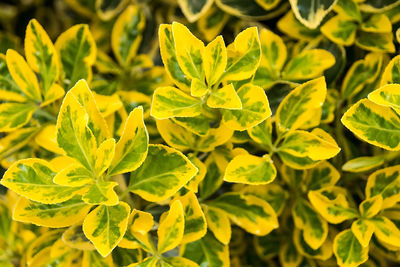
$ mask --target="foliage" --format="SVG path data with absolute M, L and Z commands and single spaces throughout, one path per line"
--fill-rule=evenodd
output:
M 286 0 L 154 0 L 38 1 L 0 2 L 0 162 L 3 174 L 0 183 L 0 266 L 144 266 L 179 267 L 211 266 L 384 266 L 400 260 L 400 57 L 395 55 L 400 39 L 400 1 L 309 0 L 305 1 Z

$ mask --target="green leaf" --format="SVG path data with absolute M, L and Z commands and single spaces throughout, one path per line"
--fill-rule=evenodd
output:
M 199 19 L 211 6 L 214 2 L 211 0 L 202 0 L 198 1 L 190 0 L 178 0 L 178 3 L 181 9 L 181 10 L 189 22 L 192 23 Z
M 358 157 L 346 162 L 342 167 L 342 170 L 349 172 L 353 172 L 355 173 L 367 171 L 371 170 L 380 166 L 384 164 L 384 158 L 381 156 L 375 156 L 371 157 Z
M 182 247 L 182 256 L 195 262 L 202 266 L 206 264 L 207 266 L 212 267 L 226 267 L 230 266 L 229 250 L 228 246 L 221 243 L 214 237 L 212 233 L 208 232 L 203 238 L 194 242 L 186 244 Z
M 190 96 L 178 89 L 173 87 L 167 86 L 169 87 L 160 87 L 155 90 L 153 97 L 153 101 L 151 107 L 151 115 L 158 119 L 164 119 L 174 117 L 193 117 L 201 114 L 201 107 L 202 101 L 199 99 Z
M 368 220 L 364 219 L 359 219 L 354 222 L 353 222 L 351 226 L 351 230 L 354 235 L 362 246 L 363 247 L 368 247 L 373 234 L 375 230 L 375 227 L 373 223 Z
M 25 125 L 30 121 L 33 114 L 38 107 L 32 104 L 16 103 L 2 103 L 0 106 L 0 132 L 9 132 L 14 131 L 19 128 Z
M 375 227 L 375 235 L 378 239 L 379 240 L 384 242 L 385 243 L 395 247 L 398 248 L 400 243 L 400 231 L 397 225 L 393 222 L 387 218 L 383 216 L 377 216 L 373 218 L 369 220 L 369 221 L 373 223 Z
M 327 237 L 328 233 L 328 225 L 326 221 L 315 211 L 309 202 L 301 198 L 298 198 L 295 203 L 292 209 L 292 214 L 296 227 L 303 230 L 303 237 L 305 241 L 311 248 L 315 250 L 321 247 L 325 241 Z
M 305 50 L 300 53 L 291 59 L 287 64 L 282 74 L 282 78 L 286 80 L 306 80 L 318 77 L 327 69 L 331 67 L 335 64 L 335 57 L 329 52 L 323 49 L 312 49 L 308 50 Z
M 279 227 L 278 222 L 275 212 L 267 202 L 259 198 L 252 195 L 246 195 L 238 193 L 225 193 L 208 204 L 213 207 L 218 208 L 226 212 L 231 220 L 236 224 L 248 232 L 255 235 L 266 235 L 274 229 Z
M 141 41 L 142 39 L 142 33 L 145 27 L 145 17 L 140 7 L 133 5 L 129 5 L 124 11 L 117 19 L 112 29 L 111 36 L 111 45 L 113 52 L 119 63 L 123 66 L 127 66 L 132 60 L 135 57 Z
M 394 111 L 389 107 L 382 106 L 374 103 L 366 99 L 364 99 L 359 101 L 347 110 L 341 119 L 342 123 L 359 138 L 373 145 L 381 147 L 388 150 L 400 150 L 400 119 L 395 111 Z
M 340 266 L 347 266 L 349 267 L 354 266 L 358 266 L 368 260 L 368 248 L 364 248 L 359 242 L 350 229 L 348 229 L 342 232 L 335 236 L 333 247 L 333 251 L 335 255 L 337 260 L 337 264 Z
M 89 204 L 98 205 L 103 205 L 112 206 L 118 204 L 119 200 L 118 196 L 114 190 L 113 188 L 117 186 L 118 184 L 117 182 L 109 181 L 98 181 L 88 187 L 87 186 L 87 190 L 82 196 L 82 200 Z
M 340 15 L 336 15 L 330 19 L 321 27 L 321 31 L 323 35 L 333 42 L 340 45 L 349 46 L 353 44 L 356 38 L 357 26 L 352 20 L 347 18 Z
M 395 47 L 393 41 L 393 35 L 390 31 L 390 33 L 381 33 L 365 32 L 361 31 L 358 35 L 356 39 L 356 45 L 363 49 L 375 52 L 388 53 L 394 53 L 395 51 Z
M 214 108 L 220 108 L 227 109 L 240 110 L 242 109 L 242 105 L 241 100 L 236 92 L 234 87 L 232 83 L 222 87 L 211 92 L 211 93 L 206 102 L 209 107 Z
M 231 182 L 247 184 L 256 184 L 254 185 L 271 183 L 275 179 L 276 175 L 276 169 L 269 155 L 267 154 L 262 157 L 259 157 L 248 154 L 245 154 L 237 156 L 231 160 L 226 168 L 225 172 L 224 181 Z
M 270 109 L 268 99 L 264 91 L 261 87 L 256 86 L 249 83 L 242 86 L 240 88 L 237 92 L 238 95 L 242 104 L 242 109 L 238 110 L 222 110 L 222 121 L 227 127 L 232 129 L 241 131 L 246 130 L 260 123 L 269 117 L 272 113 Z
M 60 57 L 62 68 L 64 75 L 64 82 L 67 88 L 72 87 L 78 80 L 83 79 L 90 81 L 92 78 L 92 71 L 91 66 L 95 63 L 97 50 L 94 39 L 89 29 L 88 25 L 79 24 L 70 28 L 59 36 L 55 43 L 55 47 Z
M 80 164 L 72 164 L 57 173 L 53 180 L 54 182 L 55 183 L 61 185 L 74 187 L 78 187 L 93 183 L 94 183 L 96 177 L 95 176 L 92 172 Z
M 207 167 L 207 171 L 205 176 L 201 183 L 200 182 L 199 188 L 200 194 L 203 199 L 206 199 L 212 195 L 215 191 L 219 189 L 219 188 L 223 182 L 223 175 L 224 175 L 223 171 L 221 171 L 213 157 L 209 157 L 209 159 L 207 159 L 205 163 Z
M 291 7 L 297 19 L 308 28 L 313 29 L 317 28 L 321 22 L 324 18 L 335 5 L 338 0 L 326 0 L 322 1 L 312 0 L 303 1 L 295 0 L 290 0 Z
M 123 237 L 126 231 L 130 209 L 129 205 L 125 202 L 121 202 L 117 205 L 113 206 L 108 206 L 100 205 L 88 214 L 83 223 L 83 230 L 86 236 L 94 245 L 99 253 L 104 257 L 111 253 L 111 252 L 117 245 Z
M 137 194 L 146 200 L 153 202 L 158 202 L 166 199 L 174 194 L 196 174 L 198 170 L 182 153 L 174 149 L 161 145 L 149 145 L 149 149 L 148 154 L 143 164 L 137 169 L 131 173 L 129 188 L 133 193 Z M 164 164 L 157 164 L 161 162 Z
M 358 22 L 361 22 L 362 18 L 359 8 L 357 4 L 354 0 L 338 0 L 336 5 L 334 8 L 335 11 L 341 15 L 345 16 Z
M 395 57 L 391 59 L 391 60 L 386 67 L 382 75 L 381 80 L 380 86 L 383 86 L 387 84 L 393 84 L 391 83 L 398 84 L 400 83 L 400 56 L 395 56 Z
M 9 101 L 24 102 L 27 100 L 20 88 L 18 86 L 14 81 L 7 66 L 5 54 L 0 54 L 0 99 L 3 100 Z
M 224 73 L 223 78 L 226 80 L 244 80 L 250 78 L 254 74 L 258 67 L 261 59 L 261 50 L 260 41 L 256 27 L 252 27 L 243 31 L 237 35 L 233 43 L 228 46 L 227 51 L 228 58 L 227 59 L 227 66 Z
M 333 165 L 332 165 L 327 161 L 323 161 L 320 163 L 315 167 L 306 171 L 305 176 L 307 180 L 307 184 L 308 190 L 317 190 L 326 187 L 335 185 L 340 178 L 340 174 Z
M 25 159 L 15 162 L 6 172 L 1 180 L 1 184 L 12 190 L 20 195 L 25 197 L 31 200 L 47 204 L 57 204 L 71 199 L 80 189 L 80 188 L 57 185 L 52 181 L 56 174 L 52 167 L 47 161 L 40 159 L 35 159 Z
M 50 88 L 53 84 L 58 78 L 60 71 L 60 65 L 58 55 L 54 46 L 46 32 L 36 19 L 33 19 L 29 21 L 26 31 L 25 39 L 24 43 L 25 47 L 25 55 L 28 63 L 33 70 L 34 71 L 39 74 L 42 79 L 42 86 L 44 98 L 46 101 L 49 97 L 48 93 Z
M 325 99 L 327 91 L 324 76 L 305 83 L 297 87 L 286 96 L 279 106 L 275 115 L 278 132 L 284 132 L 297 129 L 306 122 L 311 119 L 314 114 L 311 110 L 321 107 Z
M 143 108 L 139 107 L 134 109 L 129 115 L 125 123 L 124 129 L 121 137 L 116 145 L 115 151 L 115 155 L 112 160 L 110 167 L 108 171 L 108 175 L 114 175 L 122 173 L 130 172 L 135 170 L 142 164 L 145 159 L 147 155 L 149 138 L 143 119 Z
M 388 208 L 393 206 L 400 200 L 400 196 L 397 191 L 400 190 L 400 165 L 385 168 L 377 171 L 371 174 L 368 178 L 365 190 L 366 199 L 381 195 L 383 199 L 382 209 Z
M 41 226 L 55 228 L 61 228 L 73 225 L 73 224 L 81 222 L 86 216 L 90 210 L 91 206 L 81 200 L 80 196 L 76 196 L 60 204 L 44 204 L 29 200 L 23 197 L 19 198 L 14 209 L 13 215 L 13 219 L 17 221 L 31 223 Z
M 375 197 L 365 199 L 360 205 L 359 208 L 361 216 L 365 218 L 371 218 L 378 214 L 381 210 L 382 209 L 383 199 L 381 195 L 380 195 L 373 196 Z

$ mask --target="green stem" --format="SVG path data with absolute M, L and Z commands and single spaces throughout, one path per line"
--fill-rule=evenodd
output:
M 48 119 L 48 120 L 52 122 L 56 122 L 57 120 L 56 116 L 55 116 L 52 114 L 43 109 L 39 108 L 34 112 L 38 115 Z

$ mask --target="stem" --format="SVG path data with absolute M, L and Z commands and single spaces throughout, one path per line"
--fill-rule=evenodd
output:
M 48 119 L 49 121 L 56 122 L 57 120 L 56 116 L 55 116 L 52 114 L 43 109 L 39 108 L 34 112 L 38 115 Z

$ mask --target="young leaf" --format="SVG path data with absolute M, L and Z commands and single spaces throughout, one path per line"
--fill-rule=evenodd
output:
M 367 99 L 364 99 L 359 101 L 347 110 L 344 114 L 341 120 L 346 127 L 357 136 L 368 143 L 381 147 L 388 150 L 400 150 L 400 120 L 396 112 L 395 112 L 389 107 L 382 106 L 374 103 Z
M 270 109 L 268 99 L 264 91 L 261 87 L 256 86 L 249 83 L 242 86 L 240 88 L 237 92 L 242 104 L 242 109 L 238 110 L 222 110 L 223 118 L 222 116 L 222 121 L 227 127 L 232 129 L 241 131 L 246 130 L 260 123 L 269 117 L 272 113 Z
M 95 163 L 95 172 L 97 176 L 101 176 L 107 169 L 110 165 L 112 160 L 113 160 L 115 152 L 115 140 L 112 138 L 110 138 L 101 143 L 97 150 L 97 157 Z
M 276 175 L 276 169 L 271 159 L 268 154 L 264 155 L 263 157 L 259 157 L 248 154 L 245 154 L 237 156 L 231 160 L 226 168 L 225 173 L 224 180 L 229 182 L 233 182 L 247 184 L 253 184 L 257 185 L 262 184 L 266 184 L 271 182 L 275 179 Z
M 373 234 L 375 230 L 375 227 L 373 223 L 368 220 L 364 219 L 359 219 L 352 223 L 351 230 L 354 235 L 362 246 L 363 247 L 368 247 Z
M 114 206 L 108 206 L 100 205 L 88 214 L 83 223 L 83 230 L 86 236 L 94 245 L 99 253 L 104 257 L 108 255 L 122 239 L 126 231 L 130 209 L 129 205 L 124 202 L 119 202 L 119 204 Z
M 378 214 L 381 210 L 382 209 L 383 199 L 381 195 L 376 195 L 376 196 L 366 199 L 360 204 L 359 208 L 361 216 L 365 218 L 371 218 Z
M 203 82 L 205 75 L 203 65 L 203 59 L 205 52 L 205 48 L 204 43 L 193 35 L 186 26 L 177 22 L 172 22 L 172 31 L 175 44 L 176 57 L 180 67 L 187 76 L 192 79 L 198 79 Z
M 19 87 L 24 94 L 31 100 L 41 102 L 42 100 L 41 92 L 39 86 L 37 78 L 35 74 L 28 65 L 24 58 L 14 50 L 8 49 L 6 54 L 6 58 L 7 66 L 12 77 L 14 81 Z
M 40 159 L 24 159 L 14 163 L 6 172 L 1 180 L 1 184 L 12 190 L 20 195 L 37 202 L 48 204 L 54 204 L 63 202 L 69 200 L 80 190 L 80 188 L 57 185 L 52 181 L 56 174 L 52 167 L 47 161 Z
M 90 184 L 95 182 L 95 175 L 89 170 L 80 164 L 76 163 L 77 164 L 72 164 L 58 172 L 54 178 L 53 180 L 56 184 L 73 187 L 80 187 L 85 185 Z
M 176 200 L 171 203 L 169 212 L 167 214 L 164 220 L 162 220 L 159 227 L 157 231 L 158 239 L 158 253 L 162 254 L 163 253 L 168 251 L 178 246 L 181 242 L 183 237 L 184 231 L 185 221 L 184 216 L 184 212 L 182 204 L 179 200 Z
M 218 37 L 208 44 L 205 49 L 204 58 L 204 69 L 207 82 L 210 87 L 218 82 L 220 78 L 223 74 L 225 70 L 227 63 L 227 53 L 224 41 L 222 37 L 218 35 Z
M 252 195 L 245 195 L 237 193 L 226 193 L 211 202 L 210 201 L 210 206 L 218 208 L 226 212 L 231 220 L 236 224 L 245 230 L 255 235 L 265 235 L 272 231 L 273 229 L 278 228 L 278 221 L 275 212 L 269 204 L 263 200 Z
M 198 200 L 196 196 L 193 192 L 189 191 L 184 195 L 174 198 L 180 201 L 183 207 L 185 220 L 184 233 L 181 243 L 189 243 L 197 240 L 202 238 L 206 234 L 207 230 L 207 225 L 206 221 L 205 216 L 201 208 Z
M 280 104 L 275 114 L 277 128 L 279 132 L 284 132 L 296 129 L 312 118 L 313 114 L 310 110 L 318 108 L 322 106 L 326 96 L 327 91 L 324 76 L 305 83 L 297 87 L 286 96 Z
M 137 194 L 148 201 L 155 202 L 161 201 L 166 199 L 174 194 L 196 174 L 198 170 L 182 153 L 174 149 L 161 145 L 149 145 L 148 155 L 142 165 L 137 169 L 131 173 L 129 188 L 133 193 Z M 161 162 L 164 164 L 159 164 Z
M 65 76 L 64 79 L 68 88 L 72 87 L 75 83 L 81 79 L 84 79 L 89 82 L 92 78 L 92 66 L 96 60 L 97 48 L 93 37 L 87 25 L 79 24 L 70 28 L 58 37 L 55 43 L 55 48 L 60 56 L 63 72 Z
M 76 196 L 60 204 L 44 204 L 29 200 L 23 197 L 19 198 L 14 209 L 13 215 L 13 219 L 22 222 L 33 223 L 40 226 L 55 228 L 62 228 L 81 222 L 86 216 L 90 210 L 91 206 L 81 200 L 80 196 Z
M 236 110 L 236 109 L 240 110 L 242 109 L 242 105 L 241 100 L 235 90 L 233 84 L 229 84 L 227 85 L 222 87 L 211 92 L 211 93 L 206 102 L 209 107 L 214 108 L 232 109 Z
M 214 234 L 215 238 L 223 244 L 228 245 L 230 241 L 231 237 L 231 226 L 228 215 L 223 211 L 217 208 L 214 208 L 210 206 L 207 206 L 202 209 L 205 210 L 205 215 L 207 222 L 207 226 L 210 231 Z
M 243 31 L 236 36 L 234 43 L 230 44 L 227 49 L 227 66 L 224 73 L 223 78 L 226 80 L 244 80 L 250 78 L 256 71 L 259 65 L 261 57 L 261 49 L 260 42 L 257 29 L 256 27 L 251 27 Z
M 202 81 L 200 81 L 200 80 L 196 78 L 192 80 L 190 88 L 191 95 L 195 97 L 202 97 L 206 95 L 210 91 L 206 84 Z
M 118 204 L 119 200 L 118 196 L 114 190 L 113 188 L 117 186 L 118 184 L 117 182 L 109 181 L 98 181 L 88 187 L 86 192 L 82 195 L 82 200 L 89 204 L 98 205 L 102 205 L 113 206 Z
M 138 6 L 130 5 L 124 11 L 117 19 L 113 27 L 111 34 L 111 46 L 114 54 L 121 66 L 125 66 L 129 64 L 136 55 L 138 49 L 142 38 L 142 33 L 145 27 L 145 17 L 142 11 Z
M 143 108 L 139 107 L 134 109 L 129 115 L 125 123 L 124 130 L 121 137 L 116 145 L 115 150 L 115 155 L 112 160 L 108 173 L 110 175 L 114 175 L 122 173 L 130 172 L 135 170 L 142 164 L 145 159 L 147 155 L 149 138 L 147 130 L 144 124 L 143 117 Z
M 34 71 L 39 74 L 42 79 L 43 87 L 43 94 L 45 100 L 49 99 L 49 89 L 58 78 L 60 70 L 60 65 L 58 55 L 54 46 L 46 32 L 36 19 L 32 19 L 28 24 L 26 31 L 25 42 L 24 41 L 25 49 L 25 55 L 28 63 L 33 70 Z
M 164 119 L 174 117 L 193 117 L 201 114 L 201 108 L 202 100 L 194 98 L 190 96 L 178 89 L 173 87 L 167 86 L 169 87 L 161 87 L 157 88 L 153 95 L 153 99 L 151 107 L 151 115 L 158 119 Z
M 190 92 L 191 81 L 182 70 L 178 63 L 177 56 L 175 48 L 175 42 L 172 31 L 172 25 L 165 24 L 161 24 L 159 28 L 159 33 L 158 31 L 160 47 L 160 52 L 166 71 L 168 75 L 175 84 L 181 89 L 186 92 Z
M 363 247 L 359 242 L 350 229 L 346 229 L 348 230 L 343 231 L 337 235 L 334 240 L 333 251 L 335 255 L 337 260 L 337 264 L 340 266 L 346 266 L 350 267 L 354 266 L 358 266 L 368 260 L 368 248 Z

